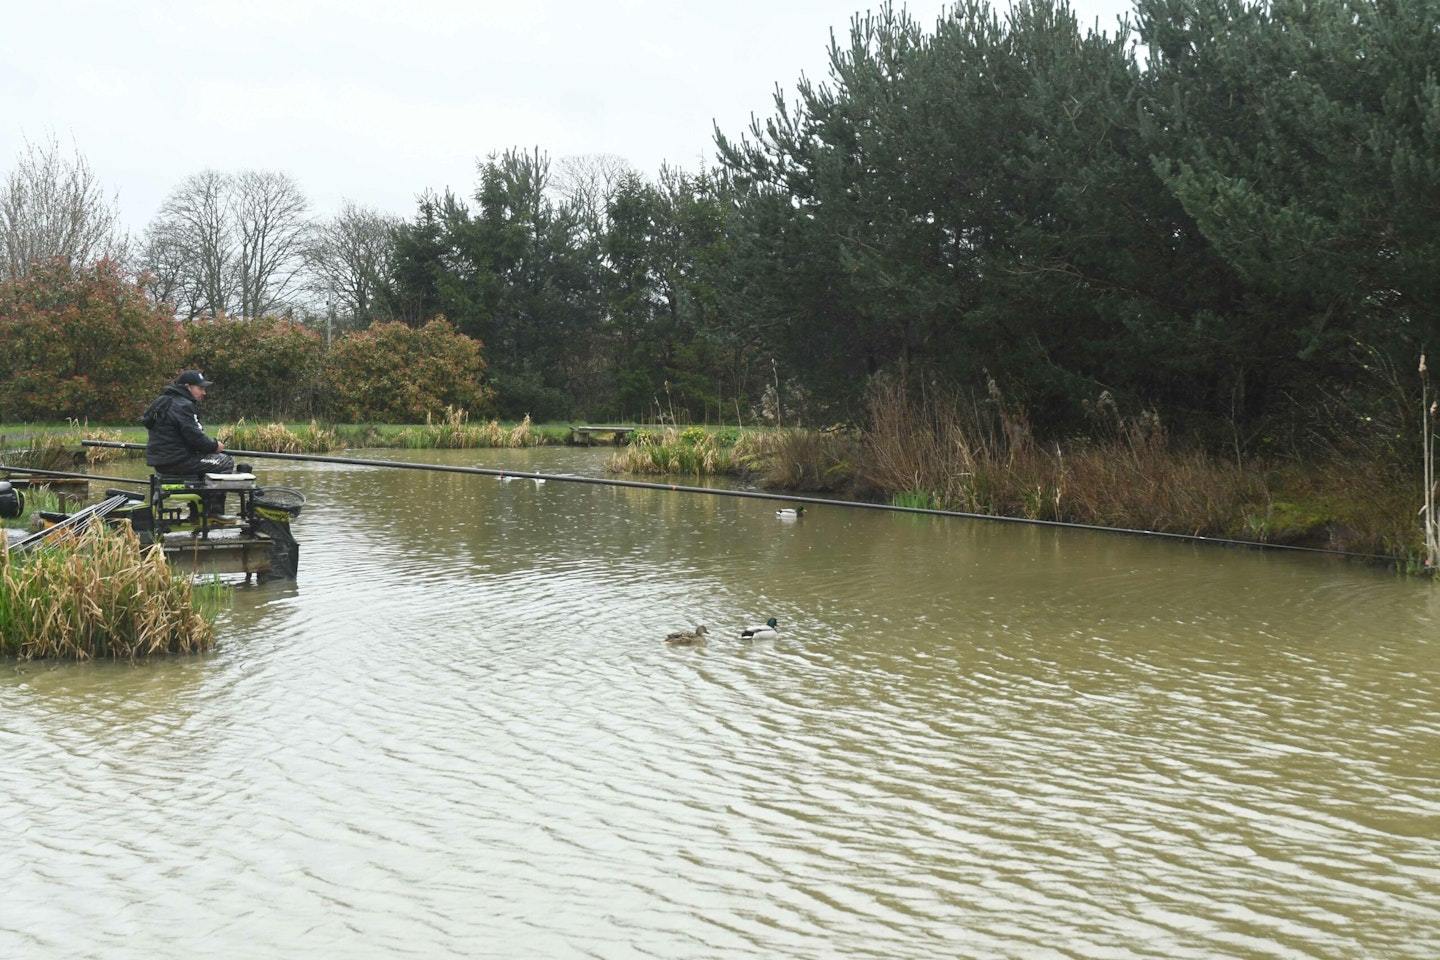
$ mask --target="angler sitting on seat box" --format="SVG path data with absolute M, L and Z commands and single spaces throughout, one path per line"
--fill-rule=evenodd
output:
M 172 475 L 197 475 L 234 472 L 234 459 L 223 452 L 224 444 L 206 434 L 199 420 L 197 404 L 204 398 L 213 382 L 205 379 L 199 371 L 188 370 L 181 373 L 144 412 L 142 422 L 147 429 L 146 463 L 158 473 Z
M 201 476 L 207 473 L 232 473 L 236 463 L 231 456 L 224 453 L 224 444 L 206 434 L 199 420 L 197 404 L 206 396 L 208 388 L 214 383 L 195 370 L 185 370 L 148 406 L 142 417 L 142 422 L 147 429 L 146 462 L 157 474 Z M 217 502 L 211 508 L 215 514 L 223 511 L 224 494 L 220 494 Z

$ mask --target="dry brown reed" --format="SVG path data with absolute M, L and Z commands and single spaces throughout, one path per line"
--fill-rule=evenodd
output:
M 814 492 L 833 492 L 847 489 L 854 483 L 857 446 L 851 436 L 843 431 L 819 431 L 799 429 L 742 433 L 735 446 L 734 458 L 746 474 L 753 476 L 763 488 Z
M 32 436 L 25 447 L 5 451 L 3 458 L 4 464 L 9 466 L 51 471 L 76 471 L 86 464 L 86 453 L 79 447 L 77 434 L 63 431 Z
M 243 418 L 235 424 L 220 431 L 219 438 L 228 447 L 259 452 L 286 453 L 326 453 L 343 448 L 344 444 L 335 433 L 313 421 L 298 434 L 282 423 L 272 423 L 264 425 L 249 425 Z
M 122 431 L 115 429 L 109 430 L 89 427 L 88 425 L 72 421 L 73 436 L 70 441 L 78 445 L 80 440 L 94 440 L 112 442 L 120 442 L 126 439 Z M 117 447 L 84 447 L 83 451 L 88 462 L 92 464 L 102 464 L 139 455 L 137 453 Z
M 213 625 L 191 581 L 176 577 L 158 546 L 143 550 L 133 531 L 94 524 L 87 529 L 24 555 L 0 546 L 0 652 L 22 659 L 59 658 L 86 660 L 99 658 L 132 659 L 158 654 L 182 654 L 208 650 L 214 643 Z
M 1001 418 L 1003 407 L 990 416 L 976 403 L 963 404 L 950 394 L 937 395 L 932 387 L 913 394 L 899 378 L 877 378 L 867 393 L 870 424 L 863 437 L 859 478 L 863 484 L 891 494 L 904 493 L 925 494 L 929 500 L 950 505 L 951 509 L 988 513 L 993 506 L 985 478 L 1016 443 L 1007 442 L 1007 433 L 1023 446 L 1029 435 L 1024 419 L 1016 419 L 1008 433 Z
M 438 421 L 428 415 L 424 426 L 402 429 L 395 438 L 399 446 L 412 449 L 516 448 L 535 445 L 540 442 L 528 415 L 514 427 L 506 427 L 494 420 L 478 424 L 469 424 L 468 411 L 451 406 L 446 408 L 445 416 Z
M 1036 442 L 1024 412 L 1008 402 L 992 382 L 983 401 L 969 400 L 933 387 L 912 391 L 897 380 L 881 380 L 869 392 L 871 425 L 865 436 L 862 479 L 883 491 L 959 511 L 1135 529 L 1217 536 L 1229 535 L 1242 502 L 1265 502 L 1266 495 L 1260 475 L 1174 445 L 1156 415 L 1148 412 L 1124 419 L 1105 396 L 1095 407 L 1097 440 L 1050 446 Z

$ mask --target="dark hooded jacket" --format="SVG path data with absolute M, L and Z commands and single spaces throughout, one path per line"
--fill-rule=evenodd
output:
M 198 418 L 198 408 L 186 386 L 171 383 L 147 408 L 142 417 L 142 422 L 149 432 L 146 448 L 146 464 L 153 467 L 188 463 L 199 457 L 215 453 L 218 447 L 217 441 L 206 434 Z

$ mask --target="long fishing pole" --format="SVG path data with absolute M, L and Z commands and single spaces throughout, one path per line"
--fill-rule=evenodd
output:
M 56 471 L 0 464 L 0 473 L 21 473 L 43 477 L 77 479 L 96 481 L 104 480 L 109 482 L 148 486 L 148 481 L 76 472 L 70 472 Z
M 27 550 L 58 537 L 63 531 L 70 530 L 76 531 L 84 529 L 92 520 L 105 518 L 118 507 L 126 503 L 133 502 L 130 495 L 122 491 L 115 493 L 104 500 L 67 516 L 58 522 L 33 533 L 10 545 L 12 549 Z
M 754 499 L 986 521 L 1129 535 L 1257 549 L 1281 550 L 1391 562 L 1396 558 L 1387 556 L 1167 532 L 1028 518 L 1004 516 L 860 501 L 842 500 L 754 491 L 701 487 L 566 474 L 551 474 L 478 467 L 320 455 L 226 449 L 235 458 L 271 459 L 413 470 L 573 483 Z M 82 445 L 143 451 L 145 444 L 85 439 Z

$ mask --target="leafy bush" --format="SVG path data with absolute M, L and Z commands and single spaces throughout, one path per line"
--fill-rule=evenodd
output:
M 486 414 L 492 407 L 495 392 L 483 382 L 486 365 L 479 342 L 456 331 L 442 316 L 417 329 L 395 322 L 376 323 L 363 332 L 346 334 L 337 340 L 325 364 L 328 405 L 332 419 L 345 422 L 419 423 L 436 416 L 443 417 L 448 407 Z
M 203 408 L 207 420 L 234 421 L 246 418 L 281 420 L 303 419 L 315 413 L 321 367 L 322 341 L 318 334 L 293 321 L 271 317 L 252 319 L 223 318 L 187 323 L 185 367 L 199 369 L 218 384 L 206 398 Z

